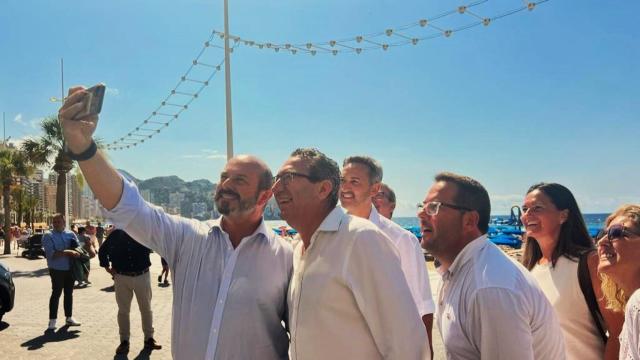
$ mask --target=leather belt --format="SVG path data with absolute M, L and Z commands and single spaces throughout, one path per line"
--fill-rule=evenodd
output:
M 116 271 L 117 274 L 127 276 L 133 277 L 141 275 L 146 273 L 150 270 L 148 268 L 141 271 L 135 272 L 128 272 Z

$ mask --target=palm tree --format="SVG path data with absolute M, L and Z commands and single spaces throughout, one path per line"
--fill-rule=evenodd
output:
M 74 165 L 73 161 L 67 156 L 64 150 L 64 140 L 62 130 L 56 116 L 49 116 L 42 121 L 41 126 L 43 133 L 39 138 L 29 139 L 23 143 L 22 148 L 30 159 L 36 166 L 49 165 L 53 164 L 52 169 L 57 175 L 56 206 L 56 212 L 63 214 L 65 213 L 66 183 L 66 174 L 73 169 Z
M 4 250 L 4 254 L 11 254 L 10 217 L 10 193 L 11 187 L 14 183 L 17 177 L 26 177 L 32 172 L 33 168 L 28 160 L 26 153 L 4 146 L 0 148 L 0 182 L 2 186 L 4 217 L 4 231 L 5 235 Z

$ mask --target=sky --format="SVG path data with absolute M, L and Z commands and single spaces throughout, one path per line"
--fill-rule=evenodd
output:
M 573 191 L 584 213 L 609 212 L 623 203 L 640 203 L 640 162 L 636 160 L 640 149 L 640 30 L 636 24 L 640 3 L 629 1 L 613 4 L 592 0 L 576 2 L 551 0 L 536 7 L 468 30 L 406 46 L 352 54 L 295 55 L 239 45 L 231 56 L 234 152 L 259 155 L 275 172 L 296 147 L 316 147 L 338 162 L 350 155 L 370 155 L 382 163 L 385 181 L 396 190 L 399 203 L 396 216 L 415 215 L 415 204 L 423 200 L 435 174 L 446 170 L 468 175 L 480 181 L 490 192 L 494 214 L 506 214 L 512 205 L 521 204 L 528 187 L 541 181 L 561 183 Z M 11 142 L 38 135 L 41 118 L 57 113 L 60 104 L 49 100 L 61 96 L 60 59 L 64 57 L 64 86 L 104 82 L 108 87 L 96 135 L 108 143 L 132 130 L 155 110 L 196 58 L 213 29 L 223 31 L 223 1 L 115 0 L 102 2 L 6 0 L 0 6 L 0 112 L 6 113 L 5 130 Z M 229 1 L 230 33 L 253 41 L 302 44 L 350 38 L 416 22 L 471 2 L 443 0 L 327 0 Z M 175 174 L 185 180 L 205 178 L 215 182 L 226 160 L 224 72 L 219 72 L 174 123 L 145 143 L 128 150 L 108 152 L 114 165 L 141 179 Z M 469 9 L 483 18 L 522 6 L 522 0 L 490 0 Z M 456 14 L 431 23 L 445 29 L 474 21 L 473 16 Z M 208 47 L 201 60 L 215 65 L 224 57 L 221 49 Z M 413 36 L 426 35 L 419 28 L 407 30 Z M 203 77 L 212 69 L 201 66 Z

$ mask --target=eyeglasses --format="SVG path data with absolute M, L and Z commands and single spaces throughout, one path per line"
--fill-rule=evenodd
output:
M 601 231 L 602 235 L 600 236 L 603 237 L 606 235 L 607 240 L 611 241 L 618 240 L 624 237 L 625 238 L 632 236 L 640 236 L 640 234 L 630 231 L 626 226 L 619 224 L 610 226 L 606 231 Z
M 439 212 L 440 207 L 443 206 L 462 211 L 475 211 L 469 208 L 452 204 L 442 202 L 432 201 L 433 202 L 421 203 L 417 204 L 418 211 L 420 212 L 424 211 L 427 215 L 432 216 L 436 216 Z
M 315 178 L 309 175 L 304 174 L 296 172 L 284 172 L 286 173 L 278 174 L 273 177 L 273 184 L 275 185 L 278 181 L 282 181 L 282 184 L 286 186 L 287 185 L 296 177 L 300 177 L 308 179 L 310 182 L 314 182 Z

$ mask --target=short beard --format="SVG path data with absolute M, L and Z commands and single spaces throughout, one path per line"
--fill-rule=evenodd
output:
M 216 207 L 219 213 L 223 215 L 227 216 L 234 213 L 246 213 L 251 211 L 255 208 L 258 198 L 258 193 L 253 198 L 241 199 L 238 202 L 238 208 L 232 208 L 229 200 L 221 198 L 215 200 Z

